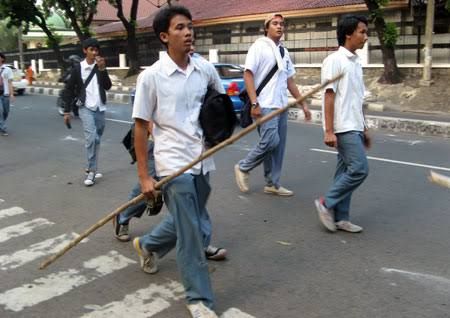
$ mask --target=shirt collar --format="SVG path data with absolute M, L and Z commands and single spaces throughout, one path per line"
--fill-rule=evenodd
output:
M 346 57 L 350 59 L 359 60 L 359 56 L 355 53 L 355 54 L 349 51 L 349 50 L 342 46 L 339 47 L 339 52 L 343 53 Z
M 190 58 L 188 66 L 186 70 L 182 70 L 170 57 L 167 53 L 168 52 L 162 52 L 161 57 L 160 59 L 163 70 L 169 76 L 173 75 L 177 71 L 184 74 L 189 74 L 195 69 L 199 70 L 199 68 L 196 64 L 195 59 Z
M 93 68 L 96 64 L 95 60 L 94 63 L 89 65 L 86 60 L 85 58 L 80 64 L 82 68 L 82 69 L 87 70 L 92 70 Z

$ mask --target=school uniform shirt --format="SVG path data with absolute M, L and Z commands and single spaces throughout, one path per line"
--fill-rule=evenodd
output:
M 345 48 L 341 46 L 338 50 L 325 58 L 322 66 L 321 77 L 322 83 L 340 74 L 345 74 L 342 78 L 326 86 L 322 93 L 322 111 L 325 115 L 325 100 L 324 96 L 327 89 L 332 89 L 335 94 L 334 109 L 334 133 L 341 133 L 351 131 L 364 131 L 366 125 L 363 113 L 363 103 L 365 88 L 363 80 L 362 65 L 359 57 Z M 325 130 L 325 116 L 323 116 L 322 121 Z
M 283 66 L 283 70 L 279 68 L 262 90 L 257 99 L 257 100 L 261 108 L 281 108 L 286 106 L 288 102 L 287 87 L 287 80 L 295 74 L 295 69 L 290 58 L 288 50 L 284 48 L 284 55 L 283 59 L 279 50 L 281 43 L 277 44 L 277 49 L 273 50 L 271 46 L 265 41 L 257 40 L 250 47 L 245 60 L 245 70 L 249 70 L 253 73 L 256 90 L 267 75 L 277 62 L 275 54 L 277 54 L 279 59 L 282 59 Z
M 101 111 L 106 111 L 106 106 L 102 103 L 101 98 L 99 91 L 98 81 L 96 73 L 91 80 L 86 88 L 86 94 L 85 107 L 96 112 L 97 108 Z M 92 70 L 96 64 L 95 62 L 89 65 L 85 59 L 80 63 L 81 71 L 81 75 L 83 84 L 89 76 Z
M 3 85 L 3 96 L 8 96 L 10 95 L 9 86 L 9 81 L 12 81 L 13 79 L 13 74 L 12 69 L 5 65 L 3 65 L 0 67 L 1 77 L 1 81 Z
M 154 142 L 154 153 L 157 176 L 167 176 L 177 171 L 199 157 L 204 150 L 203 139 L 203 132 L 200 126 L 199 119 L 200 108 L 208 87 L 211 87 L 224 94 L 224 89 L 213 65 L 204 59 L 198 58 L 190 58 L 188 66 L 185 70 L 180 69 L 167 53 L 163 53 L 159 61 L 155 62 L 151 67 L 143 71 L 138 77 L 132 117 L 154 122 L 153 134 Z M 197 175 L 202 172 L 205 174 L 215 169 L 213 158 L 208 158 L 185 172 Z

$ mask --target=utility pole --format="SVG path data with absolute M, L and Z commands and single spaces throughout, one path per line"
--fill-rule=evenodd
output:
M 18 29 L 18 41 L 19 55 L 19 59 L 20 69 L 23 70 L 24 70 L 24 66 L 23 49 L 22 32 L 22 26 L 19 26 Z
M 433 83 L 431 79 L 432 55 L 432 46 L 434 21 L 435 5 L 435 0 L 428 0 L 427 2 L 426 21 L 425 38 L 424 57 L 423 76 L 420 82 L 420 86 L 429 86 Z

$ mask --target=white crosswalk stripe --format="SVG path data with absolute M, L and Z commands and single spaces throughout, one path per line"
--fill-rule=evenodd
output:
M 46 227 L 55 224 L 43 218 L 37 218 L 35 219 L 7 227 L 0 230 L 0 243 L 7 241 L 12 238 L 28 234 L 34 230 L 40 228 Z
M 16 268 L 34 260 L 40 257 L 52 254 L 57 252 L 65 246 L 72 240 L 78 237 L 78 233 L 72 233 L 70 234 L 64 234 L 57 237 L 51 238 L 41 242 L 33 244 L 26 249 L 20 250 L 8 255 L 0 255 L 0 270 L 6 270 Z M 88 239 L 84 239 L 82 242 L 87 242 Z
M 226 311 L 219 317 L 224 318 L 256 318 L 236 308 L 231 308 Z
M 84 308 L 94 310 L 93 312 L 85 314 L 80 318 L 120 318 L 124 317 L 143 318 L 151 317 L 156 314 L 170 307 L 170 300 L 175 301 L 184 298 L 184 288 L 179 282 L 172 281 L 164 285 L 151 284 L 148 288 L 141 289 L 132 294 L 126 295 L 124 300 L 112 302 L 102 306 L 92 305 L 86 305 Z
M 28 212 L 22 208 L 18 207 L 10 207 L 12 208 L 4 209 L 0 210 L 0 219 L 6 218 L 12 216 L 23 214 Z
M 30 307 L 58 296 L 60 296 L 76 288 L 89 283 L 107 275 L 113 272 L 124 268 L 131 264 L 137 263 L 135 261 L 125 257 L 114 251 L 110 251 L 108 254 L 97 257 L 83 263 L 83 270 L 71 269 L 52 274 L 36 279 L 32 284 L 25 284 L 19 287 L 11 289 L 0 294 L 0 305 L 4 305 L 5 309 L 17 312 L 22 310 L 27 307 Z
M 32 282 L 4 291 L 0 295 L 0 307 L 7 311 L 19 312 L 25 309 L 64 295 L 75 289 L 97 280 L 137 262 L 122 255 L 115 251 L 111 251 L 106 254 L 91 259 L 85 262 L 78 268 L 73 268 L 39 277 Z M 166 283 L 161 285 L 152 283 L 148 287 L 140 289 L 130 294 L 125 295 L 123 299 L 102 305 L 84 305 L 85 310 L 90 311 L 79 318 L 120 318 L 124 317 L 143 318 L 150 318 L 167 309 L 175 302 L 184 300 L 184 287 L 178 282 L 170 280 Z M 0 255 L 0 270 L 4 271 L 18 268 L 37 259 L 58 252 L 79 235 L 73 232 L 64 234 L 35 243 L 23 249 L 15 251 L 9 254 Z M 0 243 L 13 239 L 56 224 L 44 218 L 37 218 L 0 229 Z M 0 210 L 0 219 L 31 213 L 18 206 Z M 256 318 L 235 308 L 229 308 L 219 317 L 224 318 Z M 184 316 L 188 316 L 187 309 Z M 1 198 L 0 203 L 5 202 Z M 89 240 L 84 239 L 82 243 Z

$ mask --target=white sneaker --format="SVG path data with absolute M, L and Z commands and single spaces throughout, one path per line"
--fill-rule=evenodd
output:
M 207 259 L 212 260 L 219 261 L 224 260 L 226 259 L 227 251 L 227 250 L 223 248 L 220 248 L 210 245 L 205 249 L 205 255 Z
M 239 163 L 234 166 L 235 176 L 236 182 L 240 190 L 245 193 L 249 191 L 249 174 L 250 173 L 241 171 L 239 167 Z
M 218 318 L 214 311 L 205 306 L 202 302 L 197 302 L 199 303 L 192 304 L 188 304 L 187 307 L 191 314 L 192 318 Z
M 137 252 L 140 260 L 140 265 L 143 271 L 149 274 L 154 274 L 159 271 L 158 270 L 157 261 L 157 256 L 155 253 L 147 251 L 145 248 L 141 248 L 139 241 L 139 237 L 136 237 L 133 241 L 133 246 Z
M 95 175 L 95 179 L 99 179 L 103 177 L 103 174 L 98 172 L 96 172 Z M 88 175 L 89 171 L 87 170 L 85 170 L 86 177 Z
M 339 231 L 340 230 L 352 233 L 358 233 L 363 231 L 363 228 L 360 226 L 354 224 L 349 221 L 338 221 L 340 222 L 336 222 L 336 227 Z
M 87 175 L 85 180 L 84 181 L 84 185 L 87 186 L 91 186 L 95 184 L 95 173 L 93 172 L 89 172 Z
M 318 213 L 319 219 L 325 228 L 327 228 L 329 231 L 334 232 L 336 231 L 336 225 L 334 221 L 334 211 L 329 209 L 324 206 L 324 200 L 325 199 L 321 198 L 320 199 L 316 199 L 314 202 Z
M 273 194 L 281 196 L 291 196 L 294 194 L 293 191 L 287 189 L 281 186 L 278 188 L 277 188 L 274 186 L 265 186 L 264 188 L 264 192 L 269 194 Z

